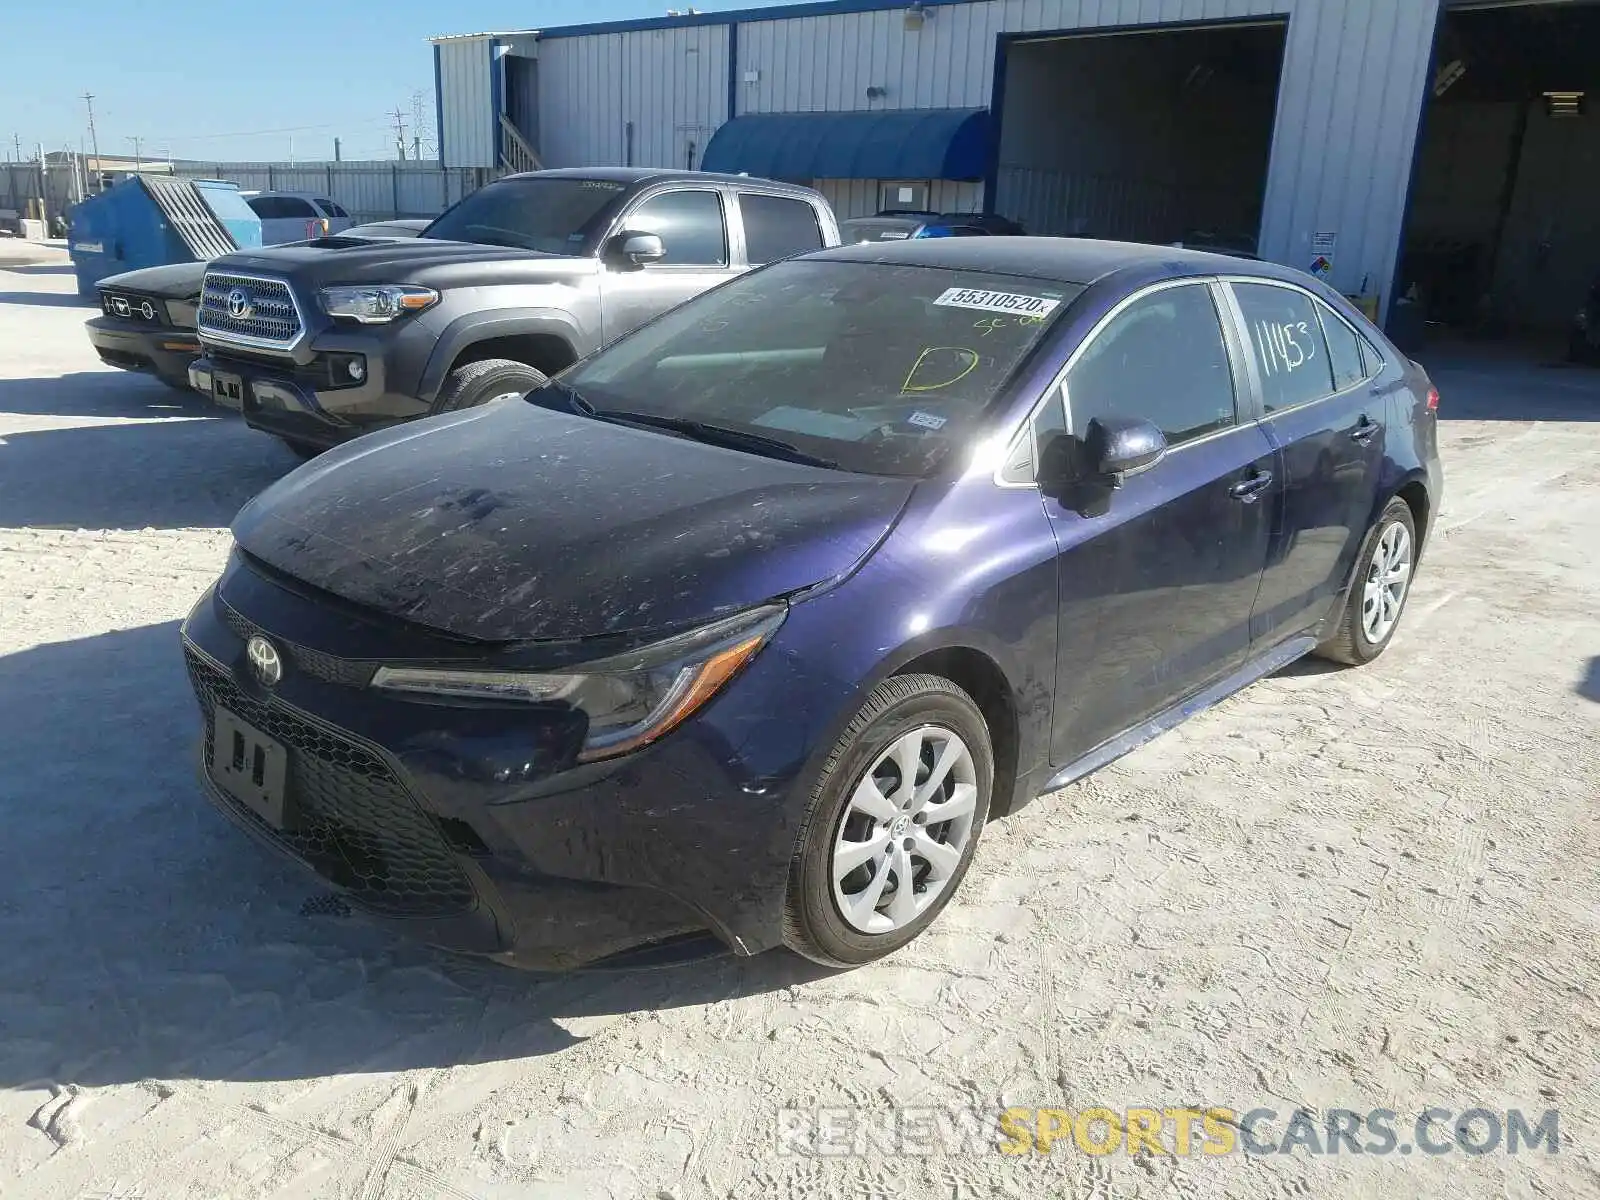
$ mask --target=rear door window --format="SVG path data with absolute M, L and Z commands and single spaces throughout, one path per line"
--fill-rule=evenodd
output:
M 1093 417 L 1114 416 L 1145 419 L 1159 427 L 1170 445 L 1176 445 L 1237 424 L 1236 399 L 1231 366 L 1210 286 L 1199 283 L 1164 288 L 1135 300 L 1097 334 L 1067 375 L 1067 396 L 1072 432 L 1081 437 Z
M 1333 393 L 1334 383 L 1328 347 L 1322 333 L 1316 302 L 1308 295 L 1293 288 L 1262 284 L 1235 283 L 1231 285 L 1243 315 L 1249 344 L 1259 373 L 1265 410 L 1268 414 L 1319 400 Z
M 1342 318 L 1324 304 L 1316 305 L 1327 344 L 1335 392 L 1341 392 L 1357 386 L 1367 377 L 1359 337 Z
M 739 202 L 745 233 L 747 260 L 753 267 L 823 247 L 824 240 L 814 207 L 804 200 L 763 194 L 740 193 Z

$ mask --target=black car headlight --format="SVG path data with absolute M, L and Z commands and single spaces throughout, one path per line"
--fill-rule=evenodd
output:
M 587 716 L 588 726 L 579 761 L 592 761 L 630 752 L 657 740 L 709 702 L 771 638 L 787 616 L 786 606 L 771 605 L 741 613 L 640 649 L 559 672 L 409 666 L 381 667 L 372 678 L 372 686 L 388 690 L 460 699 L 564 705 Z

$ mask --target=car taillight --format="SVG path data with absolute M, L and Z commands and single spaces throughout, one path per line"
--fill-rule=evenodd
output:
M 1426 406 L 1429 411 L 1437 412 L 1440 402 L 1440 395 L 1436 387 L 1430 387 L 1426 399 Z

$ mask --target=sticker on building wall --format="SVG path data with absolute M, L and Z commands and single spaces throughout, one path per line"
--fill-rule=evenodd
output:
M 1326 281 L 1332 275 L 1338 236 L 1335 231 L 1316 232 L 1312 237 L 1310 273 L 1317 278 Z

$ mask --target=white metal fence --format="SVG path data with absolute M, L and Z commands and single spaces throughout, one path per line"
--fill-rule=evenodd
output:
M 346 208 L 357 221 L 432 217 L 490 180 L 495 174 L 483 168 L 444 169 L 429 163 L 389 161 L 341 161 L 308 163 L 186 162 L 172 165 L 171 174 L 192 179 L 221 179 L 237 183 L 242 190 L 307 192 L 329 197 Z M 78 198 L 80 186 L 67 163 L 50 162 L 42 177 L 37 162 L 0 163 L 0 208 L 28 212 L 36 211 L 42 188 L 45 210 L 51 219 L 65 212 Z M 167 174 L 164 162 L 159 169 Z
M 177 176 L 195 179 L 222 179 L 237 183 L 244 190 L 304 192 L 329 197 L 344 207 L 357 221 L 432 217 L 490 180 L 492 174 L 484 169 L 465 168 L 443 169 L 433 164 L 393 161 L 343 162 L 311 163 L 185 163 L 174 167 Z

